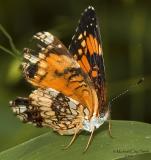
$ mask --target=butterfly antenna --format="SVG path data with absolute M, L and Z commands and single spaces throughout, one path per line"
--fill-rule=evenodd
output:
M 144 77 L 142 77 L 142 78 L 138 80 L 136 84 L 132 85 L 127 89 L 126 89 L 116 96 L 112 98 L 109 102 L 109 104 L 110 106 L 112 102 L 113 102 L 122 96 L 126 94 L 131 91 L 131 90 L 139 85 L 144 81 Z

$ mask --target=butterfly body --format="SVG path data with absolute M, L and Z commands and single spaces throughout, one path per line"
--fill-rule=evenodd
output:
M 92 132 L 94 130 L 99 128 L 104 122 L 108 120 L 109 114 L 109 112 L 107 112 L 104 116 L 100 117 L 93 116 L 90 120 L 84 120 L 83 123 L 83 130 L 90 132 Z
M 19 97 L 15 100 L 10 102 L 14 113 L 24 122 L 33 124 L 39 127 L 43 127 L 44 126 L 52 128 L 60 134 L 63 135 L 69 135 L 73 134 L 75 135 L 83 130 L 93 133 L 93 131 L 101 126 L 109 117 L 109 111 L 107 103 L 105 81 L 105 72 L 103 58 L 102 45 L 99 30 L 99 28 L 95 12 L 93 7 L 89 6 L 82 15 L 82 16 L 75 34 L 68 49 L 54 36 L 48 32 L 39 32 L 33 37 L 36 42 L 36 46 L 35 49 L 24 49 L 24 59 L 22 65 L 24 77 L 30 83 L 37 88 L 37 89 L 30 94 L 28 98 Z

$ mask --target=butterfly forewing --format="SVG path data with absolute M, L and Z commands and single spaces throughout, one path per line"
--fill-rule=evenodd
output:
M 80 65 L 84 72 L 88 74 L 94 85 L 97 92 L 98 98 L 99 98 L 100 112 L 104 112 L 106 109 L 106 105 L 105 76 L 105 70 L 103 58 L 102 45 L 100 34 L 100 30 L 95 11 L 93 7 L 89 6 L 84 12 L 80 20 L 77 29 L 76 27 L 76 32 L 72 39 L 69 49 L 70 52 Z
M 95 90 L 91 81 L 87 73 L 86 73 L 82 70 L 80 66 L 75 60 L 63 44 L 55 37 L 51 34 L 47 32 L 40 32 L 35 35 L 34 36 L 37 42 L 37 48 L 39 48 L 39 52 L 37 54 L 33 54 L 33 50 L 29 49 L 24 49 L 24 53 L 23 72 L 27 81 L 31 83 L 39 88 L 52 88 L 62 93 L 67 96 L 72 98 L 78 101 L 84 106 L 88 108 L 91 113 L 90 116 L 92 115 L 94 106 L 97 106 L 97 100 L 93 101 L 98 97 L 96 97 Z

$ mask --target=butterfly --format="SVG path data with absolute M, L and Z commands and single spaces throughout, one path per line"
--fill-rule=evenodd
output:
M 33 38 L 35 42 L 33 49 L 25 48 L 24 51 L 24 57 L 22 65 L 23 74 L 26 80 L 36 88 L 27 98 L 19 97 L 9 103 L 13 111 L 23 122 L 32 124 L 38 127 L 50 127 L 61 135 L 73 135 L 73 138 L 67 147 L 69 147 L 73 142 L 78 134 L 83 130 L 91 133 L 89 140 L 86 146 L 85 151 L 88 149 L 94 131 L 100 127 L 103 123 L 109 119 L 110 115 L 110 110 L 107 102 L 105 78 L 105 70 L 103 58 L 102 45 L 100 34 L 100 30 L 95 11 L 93 7 L 89 6 L 83 12 L 77 28 L 76 27 L 76 32 L 71 41 L 69 48 L 67 49 L 60 40 L 49 32 L 40 32 L 34 35 Z M 110 129 L 110 122 L 109 127 Z

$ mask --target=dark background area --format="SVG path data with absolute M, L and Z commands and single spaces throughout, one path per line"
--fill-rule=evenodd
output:
M 96 10 L 100 25 L 106 70 L 108 93 L 109 98 L 114 97 L 133 84 L 135 84 L 142 76 L 146 80 L 140 86 L 133 88 L 130 93 L 116 100 L 112 105 L 112 119 L 129 120 L 139 121 L 151 123 L 151 66 L 151 5 L 151 1 L 131 0 L 119 0 L 115 1 L 111 0 L 93 0 L 93 2 L 89 0 L 75 0 L 77 1 L 69 0 L 58 1 L 46 0 L 41 1 L 35 0 L 15 0 L 11 1 L 7 0 L 0 0 L 0 23 L 8 32 L 11 36 L 17 48 L 22 53 L 22 49 L 28 45 L 34 33 L 41 31 L 49 31 L 63 41 L 66 46 L 69 45 L 82 11 L 89 5 L 93 5 Z M 20 61 L 1 50 L 0 51 L 0 151 L 8 148 L 32 138 L 50 130 L 51 129 L 38 129 L 30 125 L 21 123 L 13 114 L 9 106 L 9 101 L 17 96 L 28 96 L 33 89 L 23 78 L 19 69 Z M 10 49 L 9 43 L 6 37 L 0 31 L 0 45 L 6 48 Z

